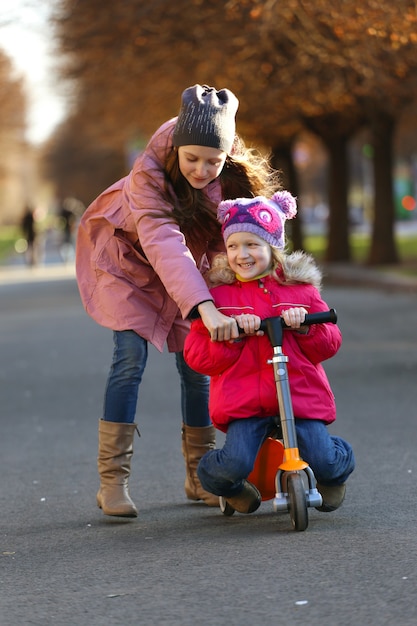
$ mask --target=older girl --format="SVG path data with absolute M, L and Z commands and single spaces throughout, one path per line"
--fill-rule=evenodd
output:
M 191 317 L 199 315 L 212 340 L 226 340 L 236 337 L 238 332 L 235 320 L 217 311 L 203 276 L 214 254 L 223 248 L 216 212 L 218 201 L 238 195 L 250 197 L 277 187 L 277 183 L 266 159 L 245 148 L 235 134 L 235 117 L 239 102 L 232 92 L 195 84 L 183 92 L 179 116 L 163 124 L 155 133 L 127 176 L 103 192 L 85 212 L 78 231 L 76 264 L 79 289 L 86 310 L 96 322 L 113 330 L 114 352 L 105 392 L 103 416 L 99 421 L 98 468 L 101 482 L 96 501 L 106 515 L 137 516 L 137 509 L 128 492 L 138 392 L 147 359 L 148 341 L 161 351 L 166 342 L 169 352 L 174 352 L 181 383 L 182 445 L 186 468 L 185 492 L 188 498 L 215 505 L 219 500 L 202 488 L 195 471 L 200 457 L 215 445 L 214 431 L 208 415 L 208 379 L 190 369 L 184 362 L 182 352 Z

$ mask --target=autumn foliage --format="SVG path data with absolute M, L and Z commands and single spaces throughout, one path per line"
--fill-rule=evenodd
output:
M 392 180 L 393 146 L 396 124 L 406 106 L 417 99 L 417 19 L 415 2 L 410 0 L 314 0 L 176 0 L 132 0 L 104 5 L 100 0 L 57 0 L 53 24 L 63 74 L 73 85 L 73 113 L 51 147 L 51 154 L 65 162 L 65 140 L 73 143 L 76 132 L 80 164 L 99 158 L 99 154 L 113 155 L 116 175 L 121 175 L 123 167 L 115 155 L 124 153 L 132 141 L 144 141 L 164 120 L 177 114 L 182 89 L 196 82 L 231 88 L 239 98 L 238 129 L 247 142 L 269 149 L 277 163 L 283 163 L 286 182 L 293 192 L 297 192 L 296 172 L 291 161 L 292 142 L 306 129 L 320 137 L 329 154 L 328 198 L 330 210 L 327 260 L 345 261 L 350 259 L 348 202 L 349 174 L 346 153 L 349 142 L 360 129 L 367 127 L 374 150 L 375 207 L 372 244 L 369 263 L 389 263 L 398 261 L 393 234 L 394 214 Z M 77 166 L 73 154 L 71 168 L 60 167 L 61 185 L 76 184 Z M 89 201 L 88 194 L 97 190 L 92 180 L 90 191 L 84 174 L 84 201 Z M 300 224 L 294 234 L 296 246 L 303 246 Z

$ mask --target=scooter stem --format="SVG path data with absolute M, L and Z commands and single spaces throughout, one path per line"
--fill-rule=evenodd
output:
M 284 470 L 301 470 L 309 465 L 301 459 L 299 454 L 293 409 L 291 399 L 287 367 L 288 357 L 283 354 L 281 346 L 273 346 L 274 353 L 271 362 L 273 367 L 278 399 L 278 403 L 280 411 L 280 419 L 284 448 L 284 461 L 279 467 Z

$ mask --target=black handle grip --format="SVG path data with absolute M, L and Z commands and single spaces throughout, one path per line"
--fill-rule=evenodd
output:
M 273 346 L 282 346 L 282 339 L 283 329 L 289 328 L 281 317 L 270 317 L 261 321 L 260 330 L 264 331 L 268 336 Z M 337 317 L 336 310 L 333 308 L 327 311 L 316 313 L 306 315 L 303 325 L 309 325 L 325 323 L 337 323 Z
M 310 314 L 307 314 L 303 323 L 303 325 L 309 325 L 325 323 L 337 323 L 337 315 L 336 310 L 333 308 L 329 310 L 322 312 Z

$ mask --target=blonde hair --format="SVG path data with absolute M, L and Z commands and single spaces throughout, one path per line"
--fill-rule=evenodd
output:
M 269 244 L 271 249 L 271 267 L 269 275 L 279 283 L 283 285 L 295 284 L 300 283 L 311 284 L 320 290 L 322 281 L 322 275 L 312 256 L 300 250 L 288 254 L 283 250 Z M 214 257 L 210 270 L 207 272 L 206 277 L 209 287 L 214 287 L 223 284 L 233 284 L 236 280 L 236 275 L 230 266 L 225 252 Z

